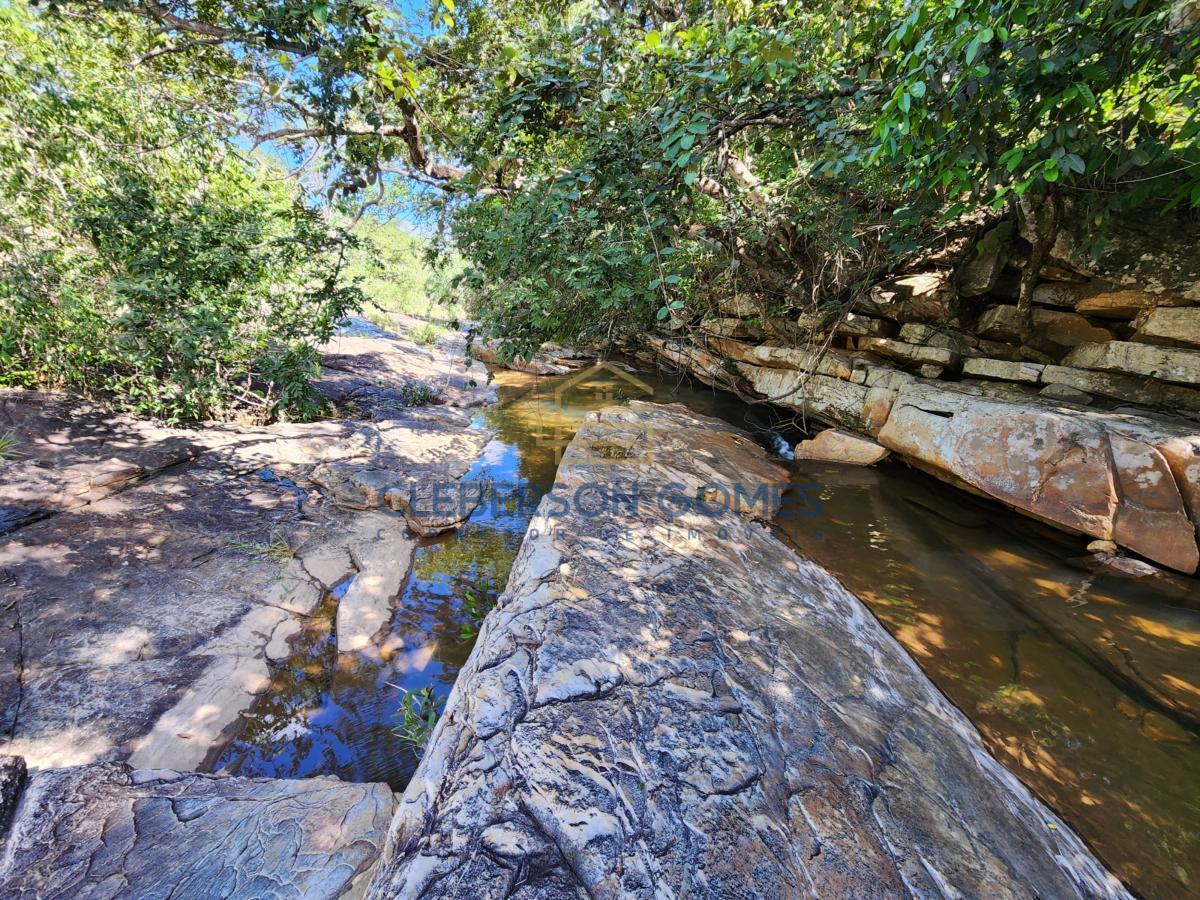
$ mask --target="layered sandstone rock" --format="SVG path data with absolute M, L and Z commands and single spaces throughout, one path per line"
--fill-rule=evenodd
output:
M 978 732 L 934 687 L 863 606 L 820 568 L 794 554 L 758 521 L 784 476 L 753 443 L 721 424 L 674 408 L 637 404 L 592 415 L 576 435 L 527 535 L 498 608 L 490 614 L 396 816 L 370 897 L 654 897 L 918 896 L 1125 897 L 1076 836 L 984 751 Z M 585 486 L 620 484 L 625 498 L 635 483 L 644 503 L 625 505 L 576 506 Z M 730 503 L 736 496 L 759 497 L 765 506 Z M 615 457 L 605 450 L 616 443 L 627 451 Z
M 385 784 L 346 784 L 333 777 L 298 780 L 250 779 L 131 769 L 123 764 L 98 764 L 32 773 L 17 794 L 4 826 L 0 862 L 0 894 L 7 898 L 220 897 L 339 898 L 366 880 L 376 862 L 396 800 Z M 23 772 L 24 764 L 18 757 L 0 757 L 0 772 Z
M 812 439 L 796 443 L 794 450 L 794 459 L 807 459 L 869 466 L 880 462 L 888 456 L 888 450 L 875 442 L 857 434 L 839 429 L 827 429 L 820 432 Z

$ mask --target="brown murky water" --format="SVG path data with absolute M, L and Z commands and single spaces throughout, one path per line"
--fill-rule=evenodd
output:
M 834 573 L 871 608 L 945 693 L 976 723 L 995 754 L 1066 818 L 1133 889 L 1148 897 L 1194 897 L 1200 889 L 1200 740 L 1183 713 L 1200 711 L 1200 582 L 1183 578 L 1127 579 L 1091 570 L 1084 555 L 1084 541 L 1054 532 L 989 502 L 978 501 L 894 462 L 873 469 L 795 463 L 793 486 L 777 524 L 783 537 Z M 402 788 L 416 763 L 415 753 L 393 733 L 403 691 L 430 684 L 446 695 L 471 648 L 479 615 L 501 591 L 538 496 L 552 484 L 559 453 L 586 412 L 632 396 L 679 403 L 764 435 L 773 428 L 794 439 L 781 414 L 672 377 L 640 374 L 644 387 L 614 372 L 580 381 L 497 372 L 501 402 L 481 413 L 479 422 L 498 432 L 470 477 L 491 481 L 500 501 L 483 506 L 459 532 L 422 545 L 388 631 L 373 654 L 336 654 L 331 625 L 337 598 L 331 597 L 277 675 L 275 686 L 250 712 L 243 730 L 214 766 L 241 773 L 296 777 L 328 773 L 359 781 L 383 780 Z

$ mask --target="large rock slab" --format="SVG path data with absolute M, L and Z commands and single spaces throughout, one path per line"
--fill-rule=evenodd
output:
M 123 764 L 100 764 L 32 773 L 11 815 L 0 856 L 0 893 L 9 898 L 124 898 L 147 897 L 198 898 L 228 897 L 335 898 L 345 895 L 375 864 L 396 801 L 386 784 L 345 784 L 332 777 L 298 780 L 252 779 L 186 774 L 165 770 L 132 770 Z
M 1134 325 L 1137 330 L 1132 340 L 1144 343 L 1200 347 L 1200 308 L 1156 308 L 1139 315 Z
M 1196 571 L 1199 560 L 1195 529 L 1168 463 L 1149 434 L 1140 438 L 1115 429 L 1120 419 L 1063 409 L 1032 398 L 996 396 L 960 387 L 914 383 L 901 390 L 877 439 L 880 443 L 938 475 L 945 476 L 1043 520 L 1102 539 L 1113 540 L 1167 566 L 1189 573 Z
M 1104 343 L 1087 343 L 1079 345 L 1063 361 L 1064 366 L 1090 369 L 1155 379 L 1161 381 L 1189 385 L 1200 385 L 1200 350 L 1180 349 L 1133 342 L 1112 341 Z
M 767 503 L 785 474 L 727 426 L 683 411 L 635 403 L 591 416 L 576 435 L 527 535 L 498 608 L 490 614 L 396 816 L 370 897 L 706 897 L 873 896 L 1111 897 L 1127 895 L 1072 832 L 987 754 L 975 729 L 934 687 L 863 606 L 822 569 L 794 554 L 755 518 L 765 511 L 722 502 L 722 497 L 760 493 Z M 637 484 L 636 512 L 615 513 L 596 485 L 622 485 L 623 497 Z M 582 493 L 611 511 L 577 504 Z

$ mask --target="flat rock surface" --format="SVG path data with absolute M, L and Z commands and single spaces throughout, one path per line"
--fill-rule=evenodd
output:
M 165 770 L 133 770 L 122 764 L 103 763 L 30 774 L 0 846 L 0 894 L 8 898 L 73 898 L 160 897 L 183 898 L 334 898 L 342 896 L 375 863 L 396 800 L 385 784 L 346 784 L 332 777 L 297 780 L 253 779 L 186 774 Z
M 23 755 L 33 769 L 128 759 L 141 767 L 200 768 L 238 726 L 239 716 L 270 683 L 270 664 L 287 656 L 290 642 L 330 589 L 350 575 L 360 576 L 359 591 L 374 584 L 369 598 L 340 615 L 349 633 L 365 634 L 374 620 L 385 621 L 406 574 L 416 538 L 400 515 L 385 510 L 382 490 L 368 497 L 361 486 L 455 482 L 465 474 L 491 437 L 465 411 L 449 407 L 391 408 L 371 421 L 340 420 L 250 428 L 222 424 L 201 430 L 170 429 L 106 412 L 93 404 L 57 395 L 5 390 L 0 405 L 22 456 L 0 462 L 0 502 L 39 512 L 0 536 L 0 750 Z M 121 474 L 105 481 L 97 473 Z
M 636 403 L 590 416 L 566 452 L 554 488 L 531 525 L 499 606 L 489 617 L 399 808 L 369 897 L 726 897 L 857 896 L 1116 897 L 1126 893 L 1068 828 L 986 753 L 976 730 L 937 690 L 863 606 L 822 569 L 796 555 L 758 521 L 785 473 L 728 426 L 673 408 Z M 634 512 L 614 512 L 595 486 L 636 481 L 641 499 Z
M 408 316 L 395 315 L 394 331 L 374 329 L 370 335 L 356 329 L 346 329 L 322 347 L 322 375 L 316 386 L 321 393 L 341 408 L 355 407 L 366 413 L 385 417 L 410 404 L 406 393 L 414 383 L 420 382 L 436 390 L 442 402 L 455 407 L 475 407 L 494 402 L 496 395 L 481 361 L 467 366 L 465 336 L 449 331 L 436 343 L 423 345 L 413 342 L 404 334 L 422 323 Z

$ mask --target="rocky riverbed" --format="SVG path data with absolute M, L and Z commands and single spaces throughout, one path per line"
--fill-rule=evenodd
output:
M 13 436 L 9 458 L 0 462 L 0 730 L 3 750 L 34 770 L 17 805 L 3 873 L 6 895 L 79 896 L 82 890 L 136 894 L 164 873 L 164 856 L 193 841 L 206 846 L 214 834 L 235 832 L 249 856 L 198 855 L 193 867 L 179 872 L 182 895 L 203 896 L 210 877 L 232 896 L 337 896 L 375 860 L 373 836 L 393 803 L 388 787 L 183 776 L 206 767 L 240 726 L 242 716 L 270 684 L 271 669 L 334 587 L 353 579 L 337 610 L 338 648 L 351 654 L 365 644 L 389 615 L 420 535 L 455 526 L 471 510 L 436 515 L 413 489 L 462 478 L 492 436 L 463 409 L 495 398 L 480 365 L 471 373 L 464 367 L 462 339 L 422 348 L 395 335 L 350 336 L 333 339 L 319 386 L 347 417 L 266 427 L 171 428 L 123 416 L 77 398 L 21 391 L 0 391 L 0 429 Z M 436 392 L 443 404 L 416 408 L 408 406 L 416 382 Z M 144 810 L 158 801 L 177 812 L 175 826 Z M 132 835 L 115 857 L 109 846 L 118 832 Z M 265 858 L 249 851 L 258 842 L 269 846 Z
M 563 457 L 553 492 L 541 502 L 498 608 L 489 618 L 397 813 L 370 897 L 647 896 L 695 894 L 722 897 L 929 895 L 1097 897 L 1126 895 L 1071 831 L 986 753 L 978 734 L 859 602 L 819 567 L 793 554 L 765 526 L 787 473 L 742 434 L 684 409 L 636 403 L 590 416 Z

